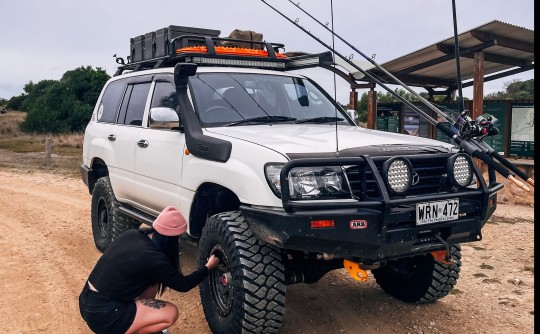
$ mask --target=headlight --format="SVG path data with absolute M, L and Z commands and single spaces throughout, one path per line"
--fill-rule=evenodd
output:
M 412 166 L 409 160 L 401 157 L 397 157 L 388 160 L 384 162 L 383 167 L 383 177 L 389 189 L 394 193 L 398 194 L 402 194 L 406 192 L 410 187 L 412 182 Z
M 326 166 L 324 167 L 297 167 L 292 169 L 289 173 L 289 189 L 291 200 L 310 199 L 337 199 L 352 198 L 347 181 L 341 167 L 335 166 Z M 267 179 L 271 187 L 278 196 L 281 196 L 280 175 L 282 165 L 266 165 L 265 170 Z
M 466 187 L 471 184 L 473 176 L 473 171 L 472 162 L 469 156 L 466 154 L 460 153 L 462 154 L 456 154 L 452 156 L 448 159 L 447 167 L 447 171 L 449 178 L 450 183 L 455 186 L 462 188 Z

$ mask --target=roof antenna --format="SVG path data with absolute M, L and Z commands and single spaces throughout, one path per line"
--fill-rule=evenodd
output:
M 333 0 L 330 0 L 331 10 L 331 20 L 332 42 L 332 55 L 333 63 L 334 69 L 336 65 L 335 62 L 335 42 L 334 25 L 333 2 Z M 335 108 L 335 126 L 336 148 L 336 157 L 339 157 L 339 150 L 338 127 L 337 107 L 333 107 Z M 333 71 L 333 75 L 334 95 L 334 99 L 337 104 L 337 95 L 336 90 L 337 92 L 336 77 L 336 71 Z
M 460 67 L 460 57 L 458 37 L 457 28 L 456 9 L 455 0 L 452 0 L 453 17 L 454 37 L 454 51 L 456 62 L 457 80 L 458 92 L 458 106 L 460 114 L 464 113 L 465 111 L 463 96 L 462 89 L 461 72 Z

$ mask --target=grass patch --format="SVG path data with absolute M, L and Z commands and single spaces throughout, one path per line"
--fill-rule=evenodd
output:
M 483 283 L 501 283 L 501 281 L 499 279 L 495 278 L 487 278 L 482 280 Z
M 488 264 L 482 263 L 480 266 L 481 269 L 486 269 L 490 270 L 494 269 L 494 267 Z
M 472 275 L 476 277 L 478 278 L 485 277 L 487 277 L 487 275 L 482 273 L 476 273 Z
M 70 175 L 79 175 L 79 165 L 82 154 L 83 138 L 83 132 L 76 133 L 56 134 L 26 133 L 20 130 L 20 125 L 26 117 L 26 113 L 10 111 L 0 115 L 0 150 L 7 152 L 0 157 L 0 167 L 32 169 L 33 170 L 44 170 L 56 172 L 67 173 Z M 51 138 L 51 162 L 50 166 L 45 166 L 45 146 L 46 138 Z
M 525 264 L 523 271 L 528 271 L 534 274 L 534 266 L 526 265 Z

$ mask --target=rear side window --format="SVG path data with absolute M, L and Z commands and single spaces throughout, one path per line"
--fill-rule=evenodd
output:
M 125 87 L 125 82 L 120 80 L 110 83 L 107 87 L 101 101 L 97 116 L 97 120 L 101 122 L 115 122 L 118 109 Z
M 122 107 L 122 111 L 117 123 L 129 125 L 142 126 L 142 122 L 144 110 L 150 87 L 150 83 L 143 83 L 139 84 L 128 85 L 128 93 L 125 98 Z

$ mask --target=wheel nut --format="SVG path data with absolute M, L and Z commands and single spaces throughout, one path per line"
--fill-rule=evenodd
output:
M 229 282 L 230 284 L 232 278 L 230 273 L 228 272 L 227 272 L 223 274 L 221 278 L 222 284 L 225 286 L 229 285 Z

